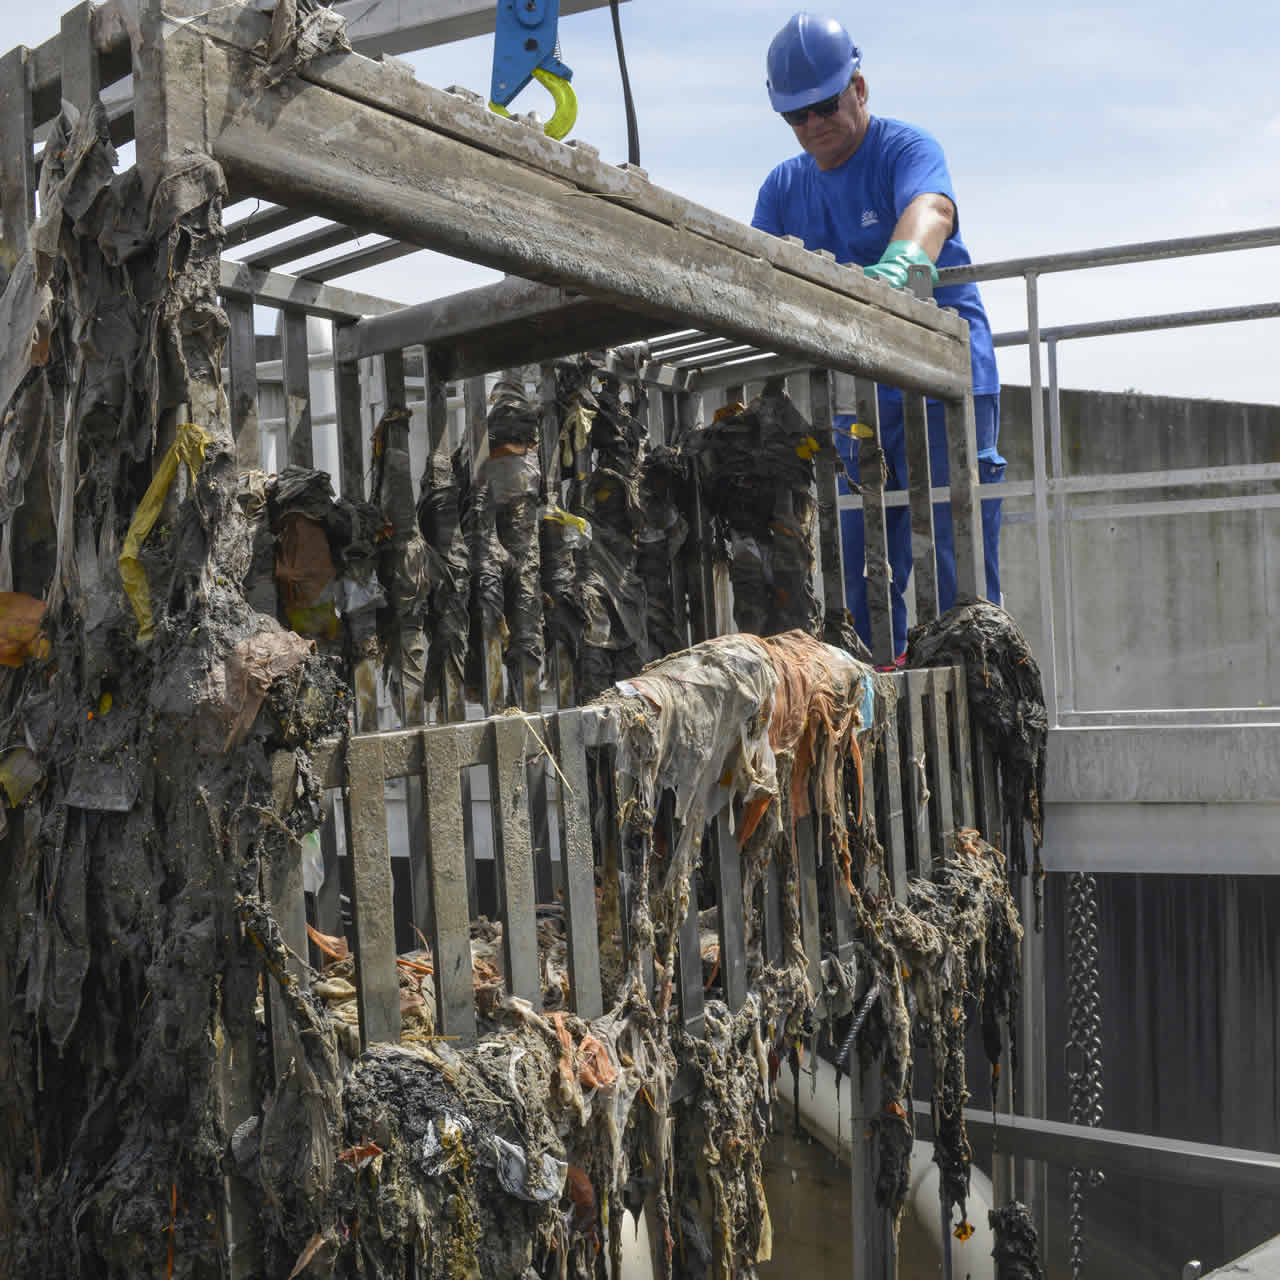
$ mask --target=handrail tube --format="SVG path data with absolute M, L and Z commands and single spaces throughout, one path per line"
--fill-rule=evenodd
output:
M 984 281 L 1022 277 L 1031 271 L 1039 274 L 1171 259 L 1188 256 L 1280 245 L 1280 227 L 1272 226 L 1232 232 L 1126 244 L 1095 249 L 1014 259 L 985 264 L 944 268 L 939 271 L 939 287 Z
M 1273 1195 L 1280 1193 L 1280 1154 L 1164 1138 L 1155 1135 L 1081 1126 L 1030 1117 L 1001 1115 L 995 1123 L 989 1111 L 964 1108 L 965 1125 L 971 1140 L 979 1147 L 993 1142 L 1000 1152 L 1066 1166 L 1074 1165 L 1221 1190 L 1251 1191 Z M 932 1137 L 931 1104 L 917 1100 L 913 1102 L 918 1137 Z
M 1246 321 L 1280 317 L 1280 303 L 1261 303 L 1248 305 L 1134 317 L 1119 320 L 1087 322 L 1040 329 L 1040 338 L 1043 342 L 1134 333 L 1184 327 Z M 993 346 L 1000 347 L 1024 345 L 1029 341 L 1028 331 L 1004 331 L 993 335 Z

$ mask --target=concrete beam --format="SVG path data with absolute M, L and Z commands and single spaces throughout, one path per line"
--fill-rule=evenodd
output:
M 1109 803 L 1186 804 L 1274 803 L 1280 795 L 1280 723 L 1216 725 L 1202 724 L 1055 728 L 1049 736 L 1046 772 L 1046 801 L 1052 803 L 1105 804 Z
M 1198 875 L 1280 875 L 1280 803 L 1046 803 L 1045 808 L 1045 844 L 1042 857 L 1047 870 L 1056 872 L 1139 873 Z
M 324 59 L 307 70 L 306 79 L 255 92 L 252 111 L 245 111 L 239 86 L 251 83 L 253 28 L 242 11 L 215 34 L 222 49 L 243 42 L 240 68 L 228 54 L 226 83 L 214 85 L 215 61 L 209 62 L 209 119 L 226 123 L 210 143 L 231 182 L 281 203 L 301 201 L 338 221 L 363 224 L 391 237 L 519 275 L 579 289 L 617 306 L 804 356 L 817 363 L 957 400 L 968 385 L 968 349 L 963 322 L 811 254 L 651 187 L 638 173 L 604 165 L 587 149 L 570 147 L 355 55 Z M 607 186 L 627 200 L 591 198 Z

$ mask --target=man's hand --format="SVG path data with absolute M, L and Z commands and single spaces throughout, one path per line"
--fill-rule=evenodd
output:
M 897 289 L 905 288 L 908 282 L 909 268 L 913 265 L 928 266 L 934 286 L 938 284 L 938 273 L 931 258 L 920 245 L 910 240 L 895 240 L 890 243 L 877 263 L 865 268 L 864 275 L 881 279 Z

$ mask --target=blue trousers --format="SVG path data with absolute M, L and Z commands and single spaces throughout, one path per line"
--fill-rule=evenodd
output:
M 901 654 L 906 647 L 907 613 L 904 593 L 912 567 L 909 508 L 886 507 L 887 552 L 892 575 L 891 590 L 894 654 Z M 843 511 L 841 522 L 847 604 L 861 638 L 870 646 L 871 636 L 865 572 L 865 536 L 863 514 L 859 511 Z M 879 395 L 881 439 L 886 458 L 887 490 L 904 490 L 907 484 L 907 465 L 901 392 L 881 387 Z M 1006 463 L 998 451 L 999 395 L 974 396 L 979 478 L 981 483 L 996 483 L 1003 479 Z M 949 503 L 934 504 L 937 576 L 940 608 L 944 612 L 956 602 L 956 578 L 952 518 Z M 999 570 L 1000 499 L 986 499 L 981 504 L 984 540 L 987 599 L 1001 603 Z M 934 487 L 950 483 L 943 403 L 929 399 L 927 413 L 931 477 Z M 834 419 L 836 445 L 851 479 L 859 480 L 857 456 L 858 442 L 849 432 L 855 418 L 842 414 Z M 843 494 L 850 491 L 842 476 L 838 489 Z

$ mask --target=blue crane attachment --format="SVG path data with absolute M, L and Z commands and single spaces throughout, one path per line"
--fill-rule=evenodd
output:
M 559 0 L 499 0 L 496 17 L 493 69 L 489 106 L 496 113 L 507 116 L 510 103 L 534 78 L 549 91 L 556 108 L 543 130 L 551 137 L 560 139 L 568 134 L 577 118 L 577 100 L 571 85 L 572 71 L 559 59 L 558 28 Z

